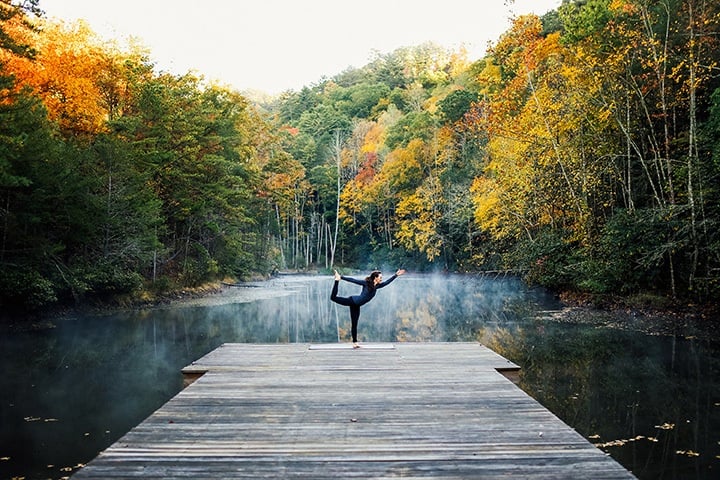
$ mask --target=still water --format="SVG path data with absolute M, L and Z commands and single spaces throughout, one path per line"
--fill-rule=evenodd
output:
M 359 328 L 360 342 L 413 341 L 479 341 L 522 367 L 520 387 L 642 479 L 720 479 L 720 343 L 681 332 L 674 336 L 651 335 L 627 329 L 608 328 L 580 319 L 575 312 L 570 320 L 558 302 L 544 291 L 530 289 L 514 278 L 407 275 L 378 292 L 377 297 L 362 309 Z M 276 343 L 298 342 L 307 343 L 349 341 L 348 309 L 328 301 L 332 280 L 328 277 L 284 277 L 250 288 L 231 288 L 221 296 L 162 308 L 97 315 L 73 315 L 55 321 L 52 328 L 1 332 L 0 353 L 3 369 L 0 379 L 0 478 L 53 479 L 66 478 L 175 395 L 182 387 L 181 368 L 225 342 Z M 357 294 L 359 287 L 343 281 L 339 295 Z

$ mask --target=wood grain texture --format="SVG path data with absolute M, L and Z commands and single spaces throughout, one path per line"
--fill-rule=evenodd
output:
M 189 375 L 202 376 L 73 476 L 78 479 L 145 478 L 235 478 L 418 478 L 627 479 L 635 477 L 505 378 L 498 370 L 515 370 L 519 367 L 477 343 L 397 343 L 358 349 L 299 344 L 273 345 L 225 344 L 183 370 Z

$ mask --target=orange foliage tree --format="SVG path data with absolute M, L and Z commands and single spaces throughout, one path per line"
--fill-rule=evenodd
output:
M 33 59 L 6 54 L 4 60 L 7 70 L 13 73 L 20 88 L 29 87 L 42 99 L 48 111 L 49 118 L 58 124 L 62 131 L 76 135 L 93 135 L 103 131 L 105 122 L 109 119 L 109 112 L 101 97 L 100 77 L 110 62 L 108 55 L 108 49 L 84 22 L 79 22 L 72 25 L 43 22 L 38 25 L 38 30 L 29 29 L 26 25 L 15 23 L 12 27 L 15 34 L 29 43 L 36 53 Z

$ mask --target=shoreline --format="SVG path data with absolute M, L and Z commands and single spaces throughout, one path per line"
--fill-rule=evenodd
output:
M 232 303 L 244 303 L 275 298 L 292 294 L 305 282 L 326 279 L 330 277 L 308 274 L 302 275 L 283 276 L 266 279 L 230 284 L 221 281 L 208 283 L 196 288 L 186 288 L 160 294 L 151 297 L 143 295 L 133 298 L 117 298 L 110 301 L 93 301 L 78 305 L 69 305 L 57 306 L 37 312 L 27 313 L 4 313 L 0 319 L 0 332 L 18 332 L 50 329 L 55 327 L 55 322 L 77 315 L 92 315 L 103 316 L 121 312 L 150 310 L 170 308 L 183 308 L 222 305 Z
M 591 296 L 569 292 L 559 293 L 559 298 L 564 307 L 559 314 L 550 316 L 553 321 L 588 324 L 601 328 L 611 328 L 638 331 L 650 335 L 671 336 L 720 342 L 720 308 L 715 304 L 700 305 L 663 299 L 658 306 L 655 298 L 649 300 L 645 297 L 631 297 L 609 296 L 603 297 Z
M 557 295 L 562 307 L 546 316 L 542 320 L 593 325 L 599 328 L 610 328 L 639 331 L 650 335 L 677 336 L 685 338 L 699 338 L 712 341 L 720 341 L 720 308 L 716 305 L 683 304 L 659 297 L 641 296 L 597 296 L 560 291 Z M 134 298 L 117 298 L 108 302 L 96 301 L 76 306 L 72 305 L 61 306 L 31 314 L 20 315 L 5 314 L 0 321 L 0 331 L 18 332 L 54 328 L 54 322 L 79 314 L 110 315 L 117 312 L 222 305 L 230 303 L 244 303 L 280 297 L 293 294 L 307 282 L 328 280 L 331 276 L 309 273 L 280 276 L 235 283 L 220 281 L 208 283 L 196 288 L 186 288 L 151 296 L 144 293 Z

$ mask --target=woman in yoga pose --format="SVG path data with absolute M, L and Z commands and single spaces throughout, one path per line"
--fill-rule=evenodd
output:
M 360 307 L 368 302 L 375 296 L 377 289 L 382 288 L 390 283 L 398 277 L 406 273 L 405 269 L 399 269 L 395 274 L 385 281 L 382 281 L 382 273 L 379 271 L 372 271 L 369 276 L 362 280 L 357 279 L 340 275 L 335 269 L 333 288 L 331 294 L 331 300 L 336 303 L 350 307 L 352 342 L 353 340 L 353 348 L 359 348 L 357 341 L 357 328 L 360 312 Z M 337 295 L 340 279 L 362 286 L 361 294 L 348 297 L 340 297 Z

